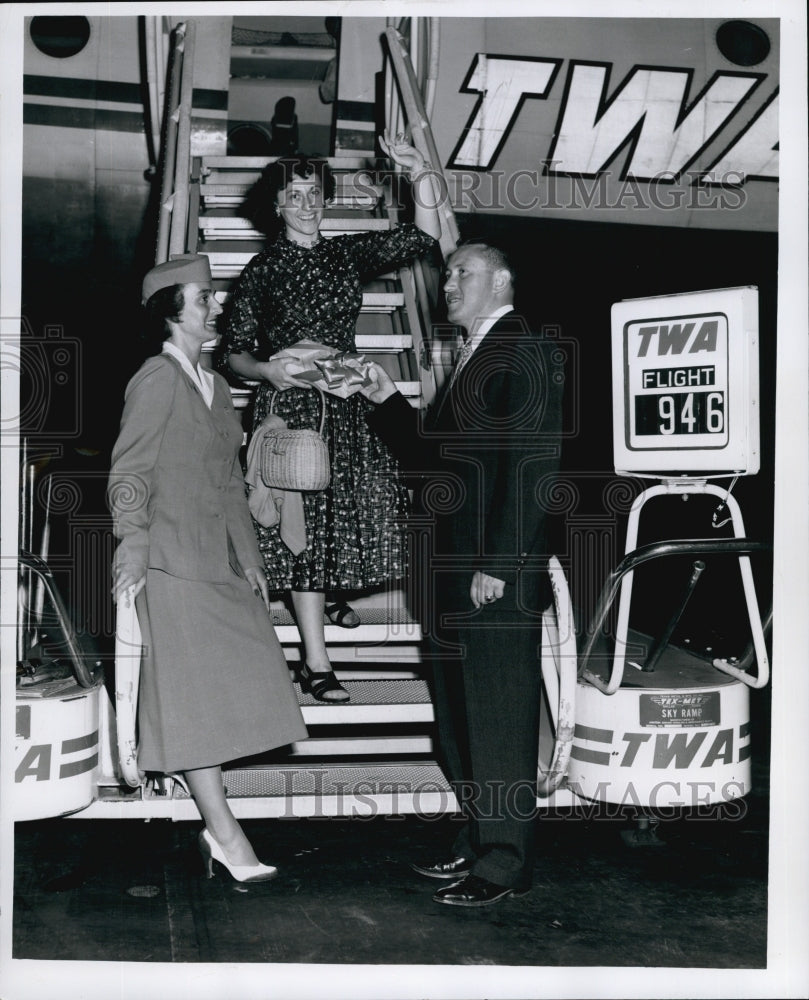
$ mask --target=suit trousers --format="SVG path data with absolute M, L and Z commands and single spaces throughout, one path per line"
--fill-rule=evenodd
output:
M 491 604 L 464 616 L 443 615 L 438 635 L 432 639 L 434 703 L 442 761 L 467 821 L 452 848 L 454 855 L 474 858 L 473 873 L 494 883 L 514 888 L 527 888 L 531 883 L 534 861 L 539 713 L 541 686 L 540 654 L 541 618 L 536 608 L 526 611 L 517 587 L 508 584 L 503 598 Z M 457 644 L 458 655 L 450 654 L 449 646 Z

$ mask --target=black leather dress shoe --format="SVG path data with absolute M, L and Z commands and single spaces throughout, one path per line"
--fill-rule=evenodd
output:
M 434 901 L 448 905 L 470 907 L 480 907 L 494 904 L 503 899 L 522 896 L 527 894 L 529 890 L 501 886 L 475 875 L 469 874 L 461 881 L 442 888 L 432 897 Z
M 442 879 L 459 879 L 470 873 L 472 865 L 472 859 L 461 857 L 452 857 L 445 861 L 440 861 L 423 865 L 411 863 L 410 867 L 418 873 L 431 878 Z

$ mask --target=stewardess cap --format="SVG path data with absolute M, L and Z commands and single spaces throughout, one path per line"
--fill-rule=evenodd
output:
M 209 259 L 205 254 L 182 254 L 175 256 L 171 259 L 152 268 L 144 277 L 142 288 L 142 300 L 144 305 L 152 295 L 160 289 L 174 285 L 192 283 L 208 284 L 212 281 Z

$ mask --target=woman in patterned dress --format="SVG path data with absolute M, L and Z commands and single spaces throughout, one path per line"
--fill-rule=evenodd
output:
M 379 140 L 386 154 L 409 172 L 414 194 L 415 222 L 391 229 L 322 239 L 319 231 L 325 205 L 334 193 L 334 179 L 325 161 L 301 157 L 280 160 L 268 167 L 257 193 L 275 223 L 278 236 L 244 268 L 230 301 L 228 322 L 220 345 L 219 364 L 244 379 L 260 381 L 254 405 L 254 430 L 268 414 L 274 393 L 278 392 L 273 409 L 290 428 L 319 427 L 321 395 L 295 376 L 307 366 L 270 357 L 303 339 L 343 351 L 355 350 L 355 326 L 362 302 L 362 283 L 432 249 L 441 229 L 422 155 L 399 136 L 393 141 L 387 134 Z M 407 493 L 393 456 L 368 427 L 364 416 L 370 404 L 357 393 L 345 399 L 327 394 L 324 433 L 330 452 L 332 479 L 327 490 L 303 494 L 306 525 L 306 549 L 295 556 L 280 538 L 279 527 L 255 526 L 271 591 L 289 591 L 306 653 L 298 674 L 303 687 L 321 701 L 348 701 L 349 695 L 334 677 L 324 642 L 325 592 L 366 589 L 405 576 L 402 522 L 407 513 Z

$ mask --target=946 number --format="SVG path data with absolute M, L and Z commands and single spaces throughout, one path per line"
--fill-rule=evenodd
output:
M 636 434 L 644 435 L 684 436 L 698 434 L 722 434 L 725 430 L 725 393 L 717 391 L 661 394 L 652 394 L 635 397 Z
M 719 392 L 693 393 L 660 396 L 658 400 L 659 433 L 666 435 L 704 433 L 721 433 L 724 429 L 724 394 Z

